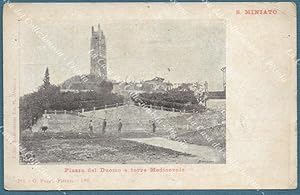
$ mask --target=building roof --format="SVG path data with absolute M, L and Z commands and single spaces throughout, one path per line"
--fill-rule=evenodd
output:
M 160 77 L 156 77 L 150 80 L 146 80 L 145 82 L 149 82 L 156 81 L 162 82 L 166 79 Z
M 102 78 L 94 75 L 77 75 L 70 78 L 63 82 L 60 86 L 63 91 L 64 89 L 71 90 L 93 90 L 96 88 L 94 87 L 99 87 L 99 86 L 103 80 Z
M 208 95 L 208 99 L 226 99 L 226 92 L 224 91 L 209 91 L 207 95 Z

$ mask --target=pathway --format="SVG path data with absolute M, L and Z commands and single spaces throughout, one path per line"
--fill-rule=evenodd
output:
M 200 146 L 198 145 L 185 143 L 177 141 L 170 140 L 166 138 L 158 137 L 153 137 L 151 138 L 127 138 L 123 140 L 125 140 L 134 141 L 158 147 L 169 149 L 176 151 L 193 155 L 197 157 L 199 162 L 221 163 L 224 163 L 225 161 L 221 153 L 217 151 L 213 148 L 208 146 Z

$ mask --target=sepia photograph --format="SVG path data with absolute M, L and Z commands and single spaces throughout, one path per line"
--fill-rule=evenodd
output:
M 99 20 L 99 24 L 86 23 L 77 25 L 71 23 L 51 24 L 44 22 L 37 28 L 27 25 L 27 21 L 20 20 L 18 32 L 20 48 L 18 57 L 22 68 L 20 72 L 20 145 L 27 150 L 20 151 L 20 164 L 31 164 L 35 161 L 48 164 L 64 163 L 113 164 L 140 164 L 158 163 L 163 164 L 186 163 L 226 163 L 226 66 L 225 57 L 226 23 L 221 20 L 204 21 L 198 20 L 149 20 L 103 21 Z

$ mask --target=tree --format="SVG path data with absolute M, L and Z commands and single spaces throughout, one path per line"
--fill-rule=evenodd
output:
M 109 94 L 111 93 L 113 89 L 113 85 L 112 82 L 104 80 L 100 83 L 100 90 L 101 88 L 100 92 L 104 93 Z
M 50 82 L 49 70 L 48 67 L 47 67 L 45 72 L 43 82 L 44 82 L 42 86 L 42 88 L 46 89 L 47 88 L 51 85 Z

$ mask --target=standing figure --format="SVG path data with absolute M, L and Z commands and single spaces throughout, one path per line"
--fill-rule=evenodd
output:
M 29 129 L 30 129 L 31 133 L 33 129 L 33 125 L 34 126 L 36 122 L 36 118 L 34 117 L 32 117 L 31 125 Z
M 92 120 L 90 120 L 89 125 L 90 134 L 91 133 L 93 133 L 93 124 Z
M 104 119 L 102 125 L 102 134 L 104 134 L 106 129 L 107 124 L 106 119 Z
M 152 128 L 154 134 L 156 131 L 156 125 L 154 119 L 152 122 Z
M 118 131 L 120 134 L 122 127 L 122 123 L 121 119 L 119 119 L 118 127 Z
M 35 115 L 32 119 L 32 126 L 36 124 L 36 120 L 37 122 Z
M 45 131 L 48 130 L 48 121 L 47 116 L 44 116 L 43 119 L 43 123 L 41 129 L 43 132 L 43 133 L 47 132 Z

